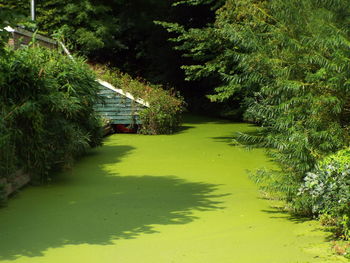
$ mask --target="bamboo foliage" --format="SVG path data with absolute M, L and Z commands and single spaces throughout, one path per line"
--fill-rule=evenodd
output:
M 47 177 L 49 171 L 70 166 L 76 157 L 82 154 L 90 147 L 101 145 L 101 126 L 99 118 L 93 110 L 93 106 L 99 99 L 97 94 L 99 87 L 95 80 L 95 75 L 89 69 L 82 60 L 78 59 L 76 64 L 68 58 L 55 51 L 37 47 L 29 47 L 14 51 L 6 51 L 6 55 L 0 58 L 0 89 L 1 93 L 0 100 L 0 171 L 1 177 L 8 177 L 17 169 L 22 168 L 36 178 L 41 179 Z
M 160 23 L 170 31 L 179 35 L 171 39 L 185 55 L 193 58 L 197 64 L 183 66 L 188 79 L 205 78 L 213 74 L 222 78 L 222 86 L 216 87 L 209 99 L 213 101 L 225 101 L 233 97 L 243 97 L 241 104 L 246 108 L 245 118 L 261 125 L 264 131 L 260 137 L 241 134 L 240 139 L 251 145 L 270 147 L 272 155 L 279 164 L 281 169 L 278 173 L 266 172 L 258 176 L 260 181 L 265 178 L 270 186 L 276 186 L 288 200 L 293 200 L 300 184 L 306 173 L 314 168 L 317 160 L 348 145 L 349 139 L 349 122 L 348 118 L 349 100 L 349 65 L 350 52 L 349 17 L 350 9 L 349 2 L 344 0 L 293 0 L 289 1 L 275 0 L 271 1 L 259 0 L 227 0 L 223 6 L 216 11 L 216 22 L 207 27 L 187 29 L 178 24 Z

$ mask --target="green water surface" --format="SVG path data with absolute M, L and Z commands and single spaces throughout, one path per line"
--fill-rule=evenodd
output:
M 92 151 L 75 165 L 73 169 L 55 176 L 50 184 L 38 187 L 28 187 L 11 199 L 7 207 L 0 209 L 0 262 L 27 263 L 69 263 L 73 262 L 96 263 L 246 263 L 347 262 L 344 258 L 332 255 L 330 242 L 326 241 L 329 234 L 322 232 L 317 222 L 293 218 L 272 208 L 270 201 L 261 199 L 257 188 L 248 178 L 246 170 L 272 165 L 261 150 L 247 151 L 231 144 L 231 139 L 234 132 L 254 130 L 250 125 L 196 117 L 189 117 L 179 134 L 168 136 L 117 135 L 108 137 L 103 147 Z

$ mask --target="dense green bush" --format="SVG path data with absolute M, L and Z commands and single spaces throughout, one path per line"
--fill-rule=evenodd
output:
M 151 92 L 145 96 L 145 100 L 149 103 L 150 107 L 145 109 L 140 112 L 140 118 L 142 122 L 140 133 L 147 134 L 169 134 L 173 133 L 178 130 L 178 128 L 181 122 L 181 114 L 183 111 L 184 102 L 182 100 L 177 94 L 171 91 L 166 91 L 159 87 L 153 87 Z
M 151 85 L 151 84 L 139 79 L 134 79 L 127 74 L 123 74 L 117 70 L 112 70 L 101 66 L 95 65 L 94 68 L 98 75 L 104 80 L 109 82 L 118 88 L 130 93 L 136 98 L 142 99 L 150 105 L 139 113 L 142 124 L 139 130 L 140 133 L 145 134 L 170 134 L 175 132 L 178 128 L 181 122 L 181 114 L 184 110 L 184 102 L 182 98 L 179 94 L 172 90 L 166 90 L 161 87 L 163 86 Z
M 95 75 L 81 59 L 77 58 L 75 62 L 56 51 L 38 47 L 28 47 L 16 51 L 6 50 L 6 56 L 0 57 L 0 174 L 0 178 L 9 178 L 16 169 L 23 169 L 31 174 L 35 178 L 42 180 L 48 176 L 49 171 L 70 166 L 76 157 L 84 153 L 88 148 L 100 145 L 102 138 L 102 131 L 99 117 L 94 113 L 93 106 L 95 102 L 100 100 L 98 94 L 99 87 L 95 80 Z
M 301 199 L 308 200 L 309 209 L 311 210 L 313 214 L 320 215 L 324 222 L 327 221 L 327 223 L 335 226 L 336 233 L 347 239 L 350 237 L 350 149 L 338 151 L 337 153 L 326 158 L 317 164 L 317 166 L 313 171 L 308 173 L 304 179 L 304 183 L 299 190 L 299 195 Z

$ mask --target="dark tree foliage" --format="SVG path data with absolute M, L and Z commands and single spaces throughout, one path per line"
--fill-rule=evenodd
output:
M 183 63 L 188 63 L 191 59 L 182 57 L 180 52 L 173 50 L 173 45 L 166 40 L 171 36 L 161 26 L 154 24 L 155 20 L 168 20 L 186 25 L 187 28 L 194 27 L 202 27 L 213 21 L 214 15 L 210 5 L 189 6 L 179 5 L 172 7 L 173 0 L 168 1 L 156 0 L 85 0 L 81 1 L 75 0 L 36 0 L 37 8 L 37 27 L 41 33 L 52 35 L 64 41 L 71 50 L 84 55 L 94 62 L 108 64 L 130 74 L 134 77 L 141 77 L 153 83 L 175 86 L 183 92 L 187 99 L 201 97 L 207 92 L 207 88 L 212 84 L 207 82 L 197 82 L 188 83 L 184 81 L 184 74 L 180 67 Z M 30 2 L 26 0 L 0 0 L 0 8 L 15 11 L 22 15 L 22 24 L 30 28 L 36 26 L 29 21 L 30 7 Z M 209 99 L 204 102 L 209 106 Z

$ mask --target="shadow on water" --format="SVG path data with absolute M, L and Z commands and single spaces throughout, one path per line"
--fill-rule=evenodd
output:
M 197 127 L 192 125 L 205 124 L 210 124 L 208 123 L 215 124 L 220 124 L 222 125 L 227 124 L 231 124 L 233 123 L 228 120 L 215 118 L 205 116 L 189 114 L 185 114 L 183 119 L 183 123 L 177 130 L 174 134 L 180 134 L 186 132 L 186 131 Z
M 81 160 L 72 171 L 60 174 L 51 185 L 28 190 L 6 208 L 0 210 L 0 260 L 13 260 L 21 256 L 35 257 L 44 255 L 45 251 L 50 248 L 57 248 L 66 245 L 92 244 L 101 245 L 113 244 L 117 239 L 132 239 L 144 234 L 156 233 L 157 231 L 154 225 L 167 225 L 186 224 L 196 219 L 192 212 L 223 209 L 219 200 L 222 195 L 213 194 L 219 185 L 191 182 L 169 175 L 161 176 L 141 175 L 118 176 L 118 163 L 135 148 L 124 146 L 105 146 L 101 149 L 93 152 L 87 157 Z M 113 162 L 116 167 L 116 172 L 107 170 Z
M 296 224 L 302 224 L 307 222 L 311 222 L 313 219 L 310 217 L 298 215 L 293 214 L 280 208 L 273 208 L 269 209 L 261 210 L 263 212 L 271 215 L 270 218 L 275 219 L 281 219 L 290 221 Z M 318 225 L 319 226 L 315 226 L 309 231 L 314 232 L 322 231 L 322 232 L 327 234 L 324 240 L 325 242 L 329 242 L 337 240 L 336 236 L 334 234 L 332 227 L 330 227 Z
M 181 125 L 176 131 L 177 132 L 172 133 L 175 135 L 176 134 L 180 134 L 186 132 L 188 130 L 195 128 L 194 126 L 185 125 Z
M 303 223 L 311 220 L 311 218 L 307 217 L 300 216 L 292 214 L 290 212 L 277 208 L 272 208 L 268 210 L 262 210 L 262 212 L 267 213 L 271 215 L 270 218 L 279 219 L 285 219 L 295 223 Z
M 184 123 L 191 124 L 206 124 L 210 123 L 215 124 L 230 124 L 235 123 L 231 121 L 226 119 L 221 119 L 207 116 L 201 115 L 189 114 L 185 114 L 183 119 Z
M 247 130 L 242 130 L 238 133 L 239 132 L 232 133 L 228 135 L 224 136 L 216 137 L 211 137 L 215 142 L 224 143 L 225 143 L 230 146 L 243 146 L 249 148 L 253 146 L 255 147 L 253 148 L 264 148 L 263 146 L 259 145 L 258 141 L 260 136 L 264 136 L 260 129 L 256 126 L 252 124 L 248 124 L 245 128 Z M 246 140 L 239 135 L 243 134 L 250 137 L 252 141 L 248 140 Z M 253 139 L 256 138 L 256 140 Z
M 224 143 L 230 146 L 237 146 L 238 144 L 235 138 L 237 136 L 236 134 L 232 134 L 231 136 L 212 137 L 210 138 L 213 139 L 215 142 Z
M 174 134 L 177 134 L 185 132 L 190 129 L 196 128 L 196 125 L 208 124 L 212 124 L 229 125 L 236 124 L 240 125 L 243 123 L 239 122 L 235 122 L 231 120 L 226 119 L 222 119 L 208 116 L 191 114 L 187 113 L 189 114 L 184 114 L 183 123 L 179 128 Z M 253 125 L 249 124 L 248 128 L 249 127 L 256 127 Z M 229 138 L 231 139 L 235 136 L 233 136 Z

